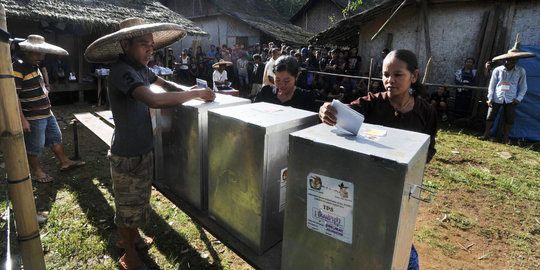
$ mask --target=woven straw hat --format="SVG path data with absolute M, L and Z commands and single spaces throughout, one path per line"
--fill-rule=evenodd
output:
M 19 44 L 21 50 L 24 51 L 44 53 L 48 54 L 63 55 L 69 55 L 67 51 L 62 48 L 45 42 L 44 36 L 36 35 L 29 35 L 27 39 Z
M 520 44 L 519 39 L 520 34 L 518 33 L 514 47 L 505 54 L 500 55 L 495 57 L 492 59 L 493 61 L 509 59 L 513 58 L 517 59 L 534 57 L 537 56 L 533 53 L 527 52 L 519 52 L 519 48 Z
M 219 62 L 216 63 L 211 66 L 215 69 L 218 69 L 220 65 L 232 66 L 234 64 L 231 62 L 223 60 L 225 59 L 220 59 Z
M 120 41 L 152 33 L 154 41 L 154 50 L 158 50 L 167 46 L 181 39 L 186 35 L 186 31 L 178 24 L 166 23 L 161 23 L 145 24 L 143 19 L 139 18 L 130 18 L 120 22 L 120 30 L 102 37 L 96 40 L 91 44 L 87 48 L 84 55 L 86 60 L 89 62 L 94 62 L 103 63 L 114 62 L 123 51 L 120 44 Z

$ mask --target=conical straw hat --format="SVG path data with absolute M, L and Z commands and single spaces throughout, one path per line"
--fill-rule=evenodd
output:
M 225 59 L 220 59 L 219 62 L 216 63 L 211 66 L 215 69 L 219 68 L 220 65 L 232 66 L 234 64 L 231 62 L 223 60 Z
M 154 42 L 154 50 L 158 50 L 167 46 L 181 39 L 186 35 L 186 31 L 178 24 L 166 23 L 161 23 L 145 24 L 143 19 L 139 18 L 130 18 L 120 22 L 120 30 L 100 38 L 96 40 L 87 47 L 84 55 L 86 60 L 90 62 L 104 63 L 113 62 L 117 59 L 119 54 L 123 53 L 120 43 L 120 41 L 152 33 Z
M 514 47 L 505 54 L 500 55 L 495 57 L 492 59 L 493 61 L 509 59 L 514 58 L 518 59 L 523 58 L 528 58 L 537 56 L 533 53 L 527 52 L 519 52 L 519 48 L 520 44 L 519 39 L 520 34 L 518 32 L 516 39 L 516 41 Z
M 27 39 L 19 44 L 21 50 L 24 51 L 44 53 L 48 54 L 63 55 L 69 55 L 67 51 L 60 47 L 47 43 L 43 37 L 39 35 L 29 35 Z

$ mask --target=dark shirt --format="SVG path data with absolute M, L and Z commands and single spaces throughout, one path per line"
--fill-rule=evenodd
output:
M 442 96 L 437 93 L 439 92 L 436 91 L 432 93 L 431 92 L 430 100 L 433 100 L 437 102 L 438 103 L 443 102 L 447 102 L 447 100 L 449 97 L 449 93 L 447 92 L 445 92 Z
M 328 63 L 328 67 L 333 69 L 330 69 L 331 72 L 336 72 L 340 71 L 340 67 L 341 63 L 340 63 L 339 59 L 331 59 Z M 336 66 L 335 69 L 334 68 L 333 70 L 334 66 Z
M 307 56 L 308 62 L 308 66 L 307 68 L 311 70 L 315 70 L 319 68 L 318 67 L 319 62 L 316 58 L 314 54 L 309 54 L 308 52 L 308 58 Z
M 437 133 L 437 117 L 436 110 L 427 102 L 416 97 L 414 101 L 414 106 L 412 110 L 406 113 L 397 112 L 397 117 L 395 114 L 395 110 L 391 105 L 388 98 L 387 92 L 383 92 L 375 94 L 370 93 L 366 96 L 360 98 L 351 103 L 351 107 L 365 116 L 365 122 L 378 125 L 418 132 L 430 135 L 430 143 L 428 153 L 427 162 L 429 162 L 436 153 L 435 144 L 435 137 Z
M 358 75 L 359 73 L 361 61 L 361 57 L 357 56 L 353 56 L 348 58 L 346 69 L 348 74 Z
M 150 112 L 148 106 L 137 99 L 133 98 L 132 93 L 135 89 L 141 86 L 148 87 L 159 78 L 146 66 L 136 62 L 124 55 L 120 55 L 119 59 L 111 68 L 109 78 L 109 97 L 111 109 L 114 118 L 115 126 L 111 147 L 111 153 L 118 156 L 131 157 L 145 154 L 152 150 L 153 146 L 153 136 Z
M 328 59 L 327 57 L 321 57 L 321 59 L 319 61 L 319 68 L 322 72 L 323 71 L 325 70 L 329 60 Z
M 277 97 L 278 89 L 274 86 L 264 86 L 257 94 L 255 98 L 254 97 L 254 102 L 266 102 L 286 106 L 290 106 L 294 108 L 317 112 L 318 112 L 320 105 L 319 106 L 315 100 L 316 96 L 314 92 L 297 87 L 296 88 L 291 99 L 287 101 L 282 103 Z
M 17 61 L 13 65 L 13 72 L 17 94 L 20 101 L 24 117 L 28 120 L 42 119 L 51 116 L 51 107 L 49 99 L 43 89 L 44 84 L 42 75 L 38 65 L 32 65 L 25 62 L 21 63 Z
M 260 64 L 254 65 L 252 72 L 252 83 L 261 84 L 263 83 L 263 79 L 265 67 L 265 64 L 261 62 Z

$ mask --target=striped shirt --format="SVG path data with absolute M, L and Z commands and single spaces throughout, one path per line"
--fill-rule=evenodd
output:
M 23 114 L 27 120 L 33 120 L 46 118 L 51 116 L 50 102 L 48 97 L 45 93 L 43 89 L 44 84 L 42 75 L 37 65 L 32 65 L 25 63 L 14 62 L 13 67 L 13 72 L 15 79 L 16 90 L 22 107 Z

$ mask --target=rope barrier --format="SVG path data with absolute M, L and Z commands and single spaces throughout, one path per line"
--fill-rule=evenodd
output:
M 489 88 L 487 87 L 472 86 L 462 85 L 444 84 L 438 83 L 426 83 L 423 85 L 428 86 L 442 87 L 451 88 L 462 88 L 476 90 L 486 90 Z M 356 79 L 370 79 L 369 77 L 343 74 L 335 73 L 322 72 L 318 71 L 312 71 L 308 70 L 308 72 L 316 74 L 326 75 L 333 76 L 342 77 L 346 77 Z M 372 80 L 378 81 L 382 81 L 382 79 L 380 78 L 371 77 L 371 81 Z

